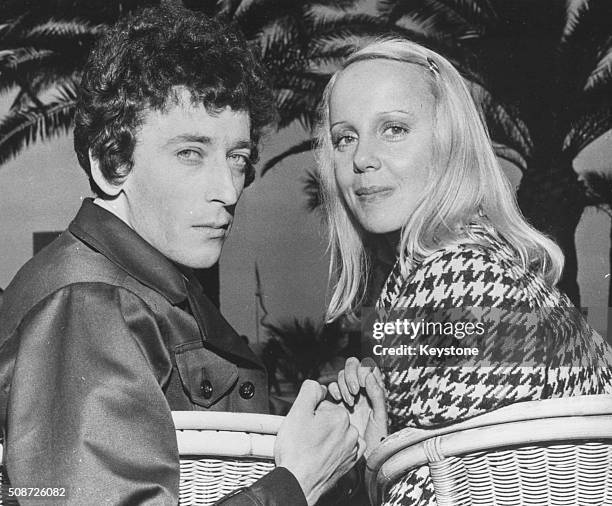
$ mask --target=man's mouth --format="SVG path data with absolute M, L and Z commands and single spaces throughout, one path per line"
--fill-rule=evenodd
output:
M 221 222 L 212 222 L 196 225 L 192 227 L 201 231 L 211 238 L 221 238 L 225 237 L 228 233 L 230 225 L 230 222 L 226 221 Z

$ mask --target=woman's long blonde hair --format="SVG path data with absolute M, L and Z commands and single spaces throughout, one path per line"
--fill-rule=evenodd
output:
M 367 235 L 345 206 L 336 181 L 333 160 L 333 146 L 330 133 L 330 98 L 339 73 L 355 62 L 378 59 L 391 60 L 419 66 L 435 100 L 433 167 L 423 194 L 413 214 L 407 217 L 401 231 L 399 252 L 403 272 L 407 273 L 414 262 L 445 246 L 466 240 L 465 227 L 483 215 L 514 248 L 518 259 L 524 267 L 537 270 L 550 286 L 554 286 L 560 277 L 564 260 L 561 250 L 555 243 L 527 223 L 518 208 L 513 191 L 495 156 L 485 124 L 463 78 L 447 60 L 433 51 L 407 40 L 388 37 L 370 44 L 351 55 L 340 70 L 333 75 L 324 92 L 317 136 L 317 158 L 321 177 L 323 203 L 329 228 L 330 268 L 330 281 L 333 285 L 326 317 L 329 322 L 343 314 L 352 312 L 362 302 L 372 261 L 365 245 Z

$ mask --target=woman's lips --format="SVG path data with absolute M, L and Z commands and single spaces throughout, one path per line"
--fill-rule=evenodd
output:
M 377 200 L 385 198 L 393 192 L 393 187 L 385 186 L 364 186 L 356 189 L 354 193 L 360 200 L 368 202 Z

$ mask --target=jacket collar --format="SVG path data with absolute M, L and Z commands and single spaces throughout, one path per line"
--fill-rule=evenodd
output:
M 173 263 L 165 257 L 114 214 L 93 203 L 93 198 L 84 200 L 81 208 L 69 227 L 71 233 L 100 253 L 140 282 L 164 296 L 173 304 L 178 304 L 186 300 L 187 294 L 185 278 Z
M 234 330 L 204 293 L 200 284 L 192 270 L 184 268 L 180 269 L 140 236 L 118 217 L 105 209 L 93 203 L 93 198 L 84 200 L 81 208 L 69 227 L 69 231 L 79 239 L 103 255 L 116 265 L 143 284 L 162 295 L 175 306 L 188 301 L 191 312 L 197 323 L 206 346 L 227 355 L 248 361 L 262 367 L 261 361 L 256 357 L 245 342 Z

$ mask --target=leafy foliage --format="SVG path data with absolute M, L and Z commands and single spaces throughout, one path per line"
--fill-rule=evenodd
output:
M 347 346 L 348 342 L 345 336 L 340 330 L 337 324 L 333 324 L 322 326 L 316 324 L 310 319 L 299 320 L 296 318 L 291 321 L 284 321 L 277 325 L 271 324 L 266 325 L 270 337 L 263 349 L 264 360 L 271 374 L 278 372 L 297 388 L 306 379 L 318 379 L 324 366 L 333 362 Z
M 0 145 L 2 149 L 0 153 L 0 163 L 4 163 L 9 158 L 16 155 L 29 145 L 39 139 L 43 140 L 69 131 L 72 127 L 74 112 L 76 105 L 76 94 L 74 86 L 62 86 L 58 96 L 41 106 L 35 105 L 12 109 L 0 125 Z
M 320 208 L 322 204 L 321 189 L 321 182 L 319 173 L 315 170 L 308 171 L 303 181 L 304 183 L 304 191 L 307 197 L 307 210 L 313 211 Z
M 44 104 L 43 97 L 61 94 L 62 88 L 77 80 L 91 46 L 107 25 L 136 8 L 158 4 L 160 0 L 114 0 L 110 1 L 62 0 L 39 5 L 29 0 L 0 0 L 5 23 L 0 24 L 0 94 L 18 88 L 9 114 L 0 124 L 0 130 L 5 134 L 0 141 L 0 160 L 5 161 L 16 155 L 30 143 L 61 133 L 70 128 L 68 100 L 63 108 L 56 99 Z M 297 121 L 309 129 L 314 124 L 319 97 L 328 79 L 329 71 L 321 71 L 323 67 L 332 68 L 347 55 L 350 45 L 342 41 L 343 36 L 357 31 L 375 33 L 377 20 L 372 17 L 356 15 L 340 15 L 356 5 L 357 0 L 312 0 L 301 2 L 289 0 L 183 0 L 183 4 L 189 8 L 225 18 L 239 27 L 261 54 L 276 93 L 280 114 L 279 129 Z M 46 120 L 37 117 L 45 110 L 54 116 Z

